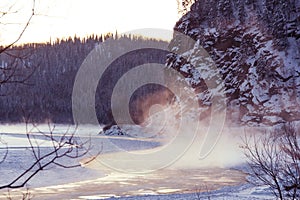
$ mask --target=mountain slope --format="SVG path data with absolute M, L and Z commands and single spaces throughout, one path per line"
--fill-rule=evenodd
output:
M 199 44 L 209 53 L 223 79 L 227 101 L 228 120 L 235 123 L 256 124 L 272 124 L 300 119 L 300 49 L 300 0 L 223 0 L 197 1 L 191 6 L 191 10 L 176 23 L 174 30 L 187 35 L 197 41 L 195 46 L 187 52 L 188 56 L 187 61 L 200 72 L 200 76 L 206 80 L 205 70 L 209 70 L 207 64 L 203 63 L 203 58 L 196 53 Z M 185 71 L 185 77 L 195 77 L 193 70 L 186 72 L 184 62 L 178 62 L 181 53 L 168 55 L 168 66 L 172 67 L 181 72 Z M 209 105 L 210 98 L 201 98 L 202 105 Z M 175 32 L 173 41 L 178 40 L 179 35 Z M 201 86 L 197 84 L 196 88 Z

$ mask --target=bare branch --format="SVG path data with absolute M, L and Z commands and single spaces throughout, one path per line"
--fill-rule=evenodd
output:
M 275 196 L 280 199 L 298 199 L 300 196 L 300 171 L 299 148 L 299 139 L 294 127 L 290 124 L 286 124 L 278 130 L 274 130 L 270 133 L 266 133 L 262 136 L 258 138 L 245 136 L 244 143 L 244 153 L 247 159 L 250 170 L 251 182 L 256 185 L 268 185 Z
M 62 168 L 73 168 L 83 166 L 77 160 L 85 156 L 91 150 L 91 146 L 89 141 L 84 142 L 80 142 L 76 139 L 75 134 L 77 128 L 72 132 L 70 132 L 70 128 L 61 135 L 54 133 L 55 129 L 55 126 L 48 125 L 49 133 L 43 132 L 34 123 L 33 128 L 30 129 L 28 125 L 29 121 L 30 120 L 26 120 L 26 134 L 33 157 L 34 160 L 31 165 L 27 168 L 13 180 L 9 183 L 0 187 L 0 189 L 9 188 L 18 188 L 23 187 L 35 176 L 42 170 L 47 170 L 51 166 L 56 166 Z M 38 130 L 39 135 L 44 137 L 48 141 L 52 144 L 50 152 L 43 152 L 33 132 L 34 130 Z M 78 164 L 72 164 L 72 162 L 68 162 L 68 164 L 65 160 L 67 158 L 78 162 Z M 98 154 L 92 158 L 85 163 L 88 163 L 95 159 L 99 154 Z
M 2 140 L 0 136 L 0 144 L 4 145 L 6 147 L 1 147 L 0 150 L 1 152 L 3 150 L 4 151 L 4 155 L 0 155 L 3 157 L 0 159 L 0 164 L 2 164 L 5 160 L 8 154 L 8 147 L 7 143 L 3 140 Z
M 30 24 L 34 15 L 35 15 L 35 0 L 33 0 L 32 11 L 31 9 L 31 14 L 24 27 L 17 38 L 11 43 L 8 45 L 0 49 L 0 54 L 4 52 L 17 43 L 21 38 Z M 4 15 L 7 14 L 6 12 Z
M 9 44 L 5 46 L 0 46 L 0 52 L 2 63 L 2 66 L 0 62 L 0 86 L 1 92 L 0 96 L 4 96 L 10 93 L 8 88 L 2 86 L 5 84 L 16 84 L 33 85 L 27 82 L 33 75 L 37 68 L 38 68 L 39 64 L 35 66 L 29 66 L 28 61 L 33 54 L 29 48 L 25 46 L 23 47 L 19 46 L 14 48 L 11 48 L 17 44 L 23 36 L 25 32 L 28 28 L 34 16 L 36 15 L 35 10 L 36 4 L 35 0 L 32 0 L 32 4 L 30 14 L 24 26 L 20 32 L 15 40 Z M 18 11 L 13 10 L 15 4 L 10 5 L 8 9 L 4 11 L 0 11 L 0 19 L 5 16 L 17 13 Z M 0 23 L 1 25 L 5 25 L 5 23 Z M 7 63 L 2 62 L 6 60 Z

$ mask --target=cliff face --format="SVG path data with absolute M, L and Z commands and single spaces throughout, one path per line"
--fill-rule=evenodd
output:
M 188 56 L 185 62 L 180 62 L 179 54 L 169 54 L 168 59 L 168 66 L 174 68 L 183 74 L 190 80 L 197 79 L 197 75 L 193 74 L 195 70 L 186 70 L 188 62 L 191 67 L 198 70 L 202 79 L 207 78 L 208 66 L 203 62 L 203 58 L 195 53 L 200 44 L 206 50 L 214 62 L 223 81 L 226 95 L 228 118 L 235 123 L 256 124 L 274 124 L 286 121 L 300 120 L 300 0 L 198 0 L 192 5 L 191 10 L 176 23 L 174 30 L 187 35 L 197 41 L 195 46 L 187 52 Z M 202 105 L 209 105 L 210 98 L 200 98 Z M 200 84 L 193 86 L 200 88 L 204 81 L 192 80 Z M 175 33 L 173 41 L 179 40 Z M 199 96 L 206 92 L 202 90 Z

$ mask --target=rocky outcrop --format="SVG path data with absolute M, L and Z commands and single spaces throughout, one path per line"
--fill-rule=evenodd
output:
M 300 0 L 294 0 L 205 0 L 195 2 L 191 7 L 191 10 L 178 21 L 173 29 L 192 37 L 196 42 L 195 46 L 184 54 L 187 59 L 181 59 L 182 53 L 168 55 L 168 66 L 174 68 L 185 76 L 187 81 L 194 83 L 193 88 L 205 88 L 205 81 L 200 81 L 208 78 L 210 74 L 221 74 L 225 90 L 227 104 L 228 120 L 235 123 L 254 124 L 273 124 L 300 119 L 300 19 Z M 200 45 L 207 51 L 217 68 L 217 71 L 212 71 L 201 55 L 197 53 Z M 199 90 L 201 105 L 209 107 L 211 98 L 207 97 L 208 90 Z M 173 42 L 180 45 L 178 36 L 175 32 Z M 172 51 L 177 51 L 175 46 Z M 200 72 L 200 76 L 194 72 Z

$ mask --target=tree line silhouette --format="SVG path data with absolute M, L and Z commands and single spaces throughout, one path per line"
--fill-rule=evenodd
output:
M 11 64 L 18 65 L 17 71 L 12 78 L 11 84 L 4 84 L 0 85 L 0 93 L 2 96 L 0 99 L 0 122 L 4 123 L 13 122 L 22 122 L 29 116 L 32 121 L 39 122 L 43 122 L 50 121 L 56 123 L 73 123 L 72 110 L 72 94 L 73 86 L 77 72 L 87 55 L 98 45 L 107 39 L 120 40 L 128 41 L 128 44 L 133 42 L 152 43 L 165 43 L 161 41 L 130 35 L 121 35 L 109 33 L 105 35 L 94 35 L 81 39 L 75 36 L 67 39 L 63 39 L 41 44 L 27 44 L 10 48 L 7 54 L 0 54 L 0 67 L 11 66 Z M 165 63 L 167 53 L 155 52 L 149 57 L 145 56 L 142 51 L 137 53 L 128 55 L 126 59 L 119 59 L 115 61 L 113 66 L 100 81 L 104 82 L 105 87 L 98 87 L 96 95 L 96 107 L 99 123 L 111 123 L 113 119 L 110 106 L 111 90 L 124 71 L 129 70 L 128 65 L 132 67 L 145 63 L 157 61 Z M 133 95 L 132 102 L 136 101 L 138 96 L 164 89 L 157 85 L 152 85 L 140 90 Z M 19 76 L 25 76 L 30 74 L 30 78 L 21 84 L 14 84 L 12 80 L 17 80 Z M 136 108 L 130 104 L 132 114 L 141 112 Z M 28 70 L 29 67 L 34 70 Z

